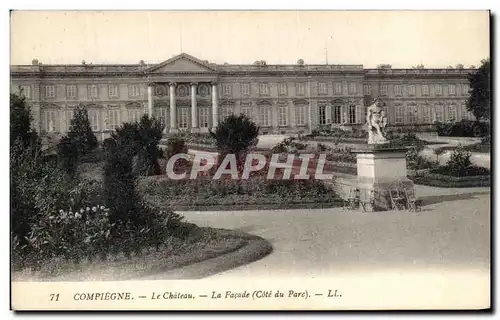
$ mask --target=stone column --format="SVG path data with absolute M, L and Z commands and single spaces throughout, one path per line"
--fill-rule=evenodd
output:
M 192 122 L 191 127 L 191 132 L 194 133 L 199 132 L 198 123 L 198 117 L 197 100 L 196 95 L 197 97 L 197 83 L 193 82 L 191 84 L 191 118 Z
M 212 129 L 213 127 L 214 131 L 218 124 L 218 106 L 217 87 L 217 83 L 213 82 L 212 85 Z
M 152 83 L 148 83 L 147 93 L 148 97 L 148 114 L 149 118 L 152 118 L 153 116 L 153 102 L 152 91 L 153 85 Z
M 177 126 L 176 109 L 176 97 L 175 95 L 176 83 L 172 82 L 173 83 L 169 83 L 170 89 L 170 133 L 174 133 L 178 132 Z

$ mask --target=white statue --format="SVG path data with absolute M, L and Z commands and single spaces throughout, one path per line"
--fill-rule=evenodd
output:
M 50 119 L 48 125 L 48 131 L 52 133 L 53 131 L 54 133 L 54 124 L 52 119 Z
M 349 122 L 348 119 L 347 112 L 344 112 L 343 115 L 343 122 L 341 123 L 346 124 L 350 123 Z
M 386 128 L 387 122 L 387 118 L 384 112 L 380 106 L 380 100 L 377 98 L 372 105 L 367 108 L 367 115 L 366 117 L 369 137 L 368 135 L 368 144 L 384 144 L 389 142 L 384 136 L 382 129 Z

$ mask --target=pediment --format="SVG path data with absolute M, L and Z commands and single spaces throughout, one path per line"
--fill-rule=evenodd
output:
M 187 54 L 183 53 L 154 66 L 151 67 L 146 70 L 147 73 L 207 73 L 212 73 L 216 71 L 215 67 L 207 63 Z

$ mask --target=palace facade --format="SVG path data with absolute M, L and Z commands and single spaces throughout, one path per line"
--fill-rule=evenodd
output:
M 137 120 L 146 113 L 160 119 L 165 126 L 165 132 L 206 132 L 217 125 L 218 121 L 231 114 L 245 114 L 250 117 L 260 126 L 263 133 L 305 133 L 322 126 L 362 126 L 365 122 L 366 106 L 377 97 L 382 98 L 390 126 L 428 126 L 438 121 L 458 121 L 462 119 L 472 119 L 472 114 L 466 111 L 465 105 L 469 92 L 468 75 L 475 69 L 394 69 L 388 68 L 366 69 L 361 65 L 309 65 L 299 62 L 294 65 L 268 65 L 263 62 L 247 65 L 212 64 L 184 53 L 158 64 L 148 65 L 142 63 L 134 65 L 46 65 L 34 60 L 32 65 L 11 65 L 11 91 L 23 93 L 31 108 L 34 119 L 34 126 L 38 131 L 64 134 L 68 131 L 74 108 L 83 103 L 87 108 L 92 129 L 103 137 L 123 123 Z

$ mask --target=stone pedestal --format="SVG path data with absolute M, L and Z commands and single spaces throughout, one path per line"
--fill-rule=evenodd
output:
M 390 190 L 394 188 L 398 188 L 403 192 L 403 187 L 410 188 L 414 188 L 412 181 L 407 178 L 406 159 L 406 148 L 377 148 L 376 145 L 367 145 L 367 147 L 359 150 L 352 151 L 357 154 L 357 185 L 360 190 L 361 200 L 367 203 L 372 202 L 372 206 L 367 206 L 370 211 L 383 211 L 392 209 L 390 194 Z

